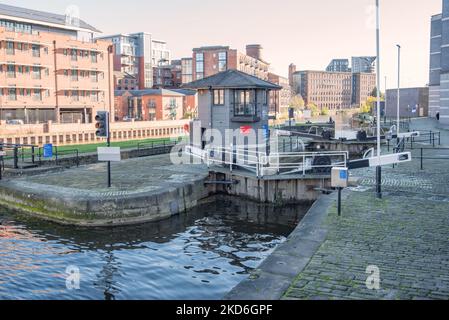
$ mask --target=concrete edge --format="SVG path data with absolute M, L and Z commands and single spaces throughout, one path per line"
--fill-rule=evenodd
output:
M 280 300 L 296 278 L 305 268 L 326 239 L 328 234 L 328 228 L 323 224 L 328 215 L 330 207 L 334 204 L 337 198 L 337 192 L 330 195 L 323 195 L 316 201 L 296 228 L 284 243 L 279 246 L 247 279 L 242 281 L 228 293 L 224 296 L 223 300 Z M 348 192 L 344 192 L 344 197 L 348 196 Z

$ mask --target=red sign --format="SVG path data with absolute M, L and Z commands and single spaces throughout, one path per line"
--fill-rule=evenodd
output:
M 184 126 L 184 130 L 187 134 L 188 133 L 190 132 L 190 128 L 189 124 L 185 124 Z
M 246 135 L 250 134 L 252 130 L 252 127 L 250 126 L 242 126 L 241 128 L 240 126 L 240 130 L 241 134 Z

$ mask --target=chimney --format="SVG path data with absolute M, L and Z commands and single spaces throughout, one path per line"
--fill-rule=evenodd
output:
M 262 51 L 263 49 L 261 45 L 259 44 L 253 44 L 251 45 L 247 45 L 246 48 L 246 53 L 247 55 L 259 60 L 262 60 Z
M 296 65 L 292 63 L 292 64 L 289 65 L 289 84 L 292 88 L 293 86 L 293 75 L 296 71 Z

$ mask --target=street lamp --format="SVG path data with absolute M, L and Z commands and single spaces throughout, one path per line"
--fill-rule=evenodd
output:
M 376 188 L 377 198 L 380 199 L 382 198 L 381 183 L 382 179 L 381 172 L 381 142 L 380 109 L 380 89 L 381 85 L 380 74 L 380 30 L 380 19 L 379 0 L 376 0 L 376 36 L 377 58 L 377 118 L 376 122 L 377 126 L 377 149 L 378 165 L 376 169 Z
M 399 141 L 400 125 L 400 74 L 401 56 L 401 47 L 398 43 L 397 45 L 398 51 L 398 79 L 397 98 L 397 133 L 398 139 Z

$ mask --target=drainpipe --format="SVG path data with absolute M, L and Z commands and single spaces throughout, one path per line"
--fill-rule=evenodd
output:
M 54 71 L 55 91 L 55 95 L 56 109 L 55 107 L 56 114 L 56 118 L 55 116 L 56 123 L 60 123 L 60 110 L 59 105 L 58 86 L 58 80 L 57 75 L 58 77 L 57 60 L 57 55 L 56 42 L 54 39 L 53 44 L 54 64 Z

